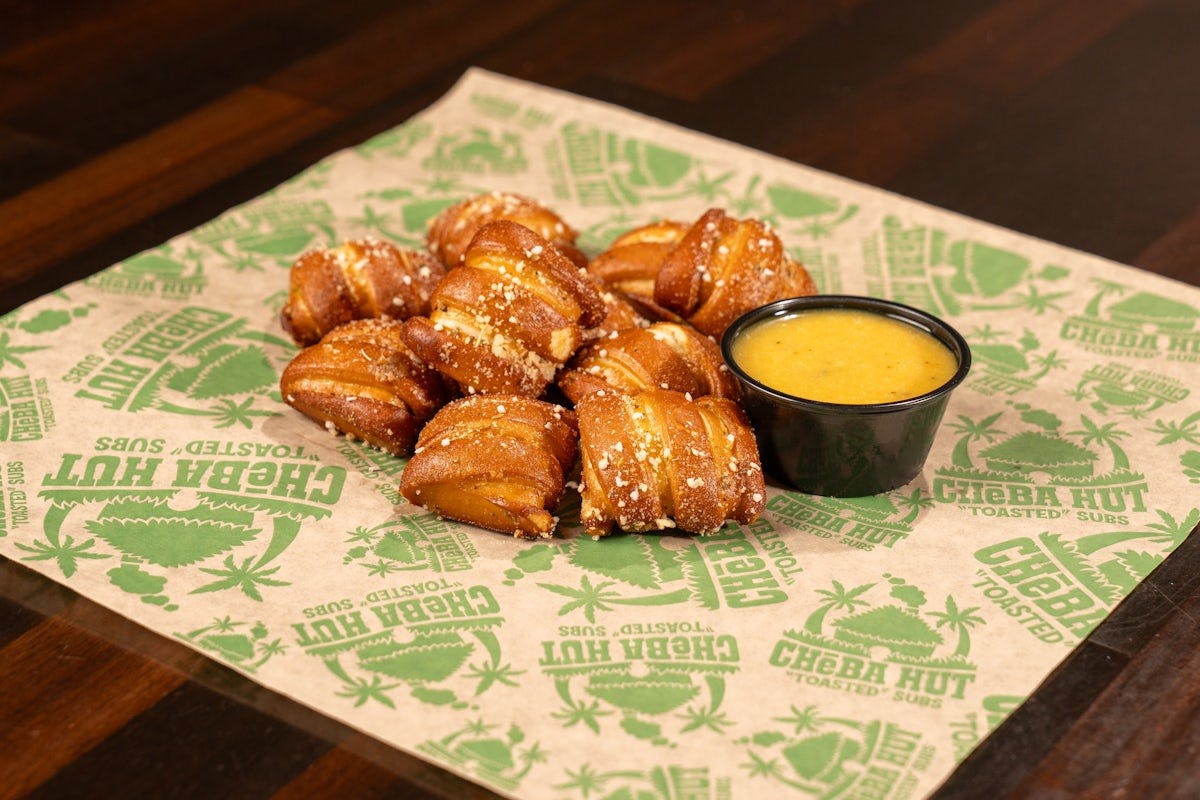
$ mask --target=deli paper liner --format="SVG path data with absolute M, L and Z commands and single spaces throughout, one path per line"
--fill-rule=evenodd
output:
M 440 102 L 398 127 L 322 161 L 270 192 L 163 244 L 0 318 L 0 553 L 165 636 L 193 647 L 277 692 L 507 796 L 561 800 L 616 796 L 723 799 L 764 796 L 909 798 L 930 792 L 1198 523 L 1200 408 L 1192 388 L 1200 359 L 1200 290 L 590 100 L 472 69 Z M 550 205 L 582 232 L 580 243 L 592 255 L 629 227 L 663 217 L 691 221 L 711 206 L 768 220 L 825 293 L 870 294 L 919 306 L 952 322 L 973 346 L 974 370 L 954 395 L 924 471 L 914 483 L 881 496 L 840 501 L 771 488 L 764 516 L 711 537 L 632 535 L 592 541 L 568 521 L 564 536 L 535 544 L 441 520 L 399 499 L 401 461 L 329 433 L 280 403 L 277 375 L 296 352 L 277 322 L 292 261 L 304 250 L 367 235 L 421 247 L 428 219 L 450 203 L 486 190 L 519 191 Z

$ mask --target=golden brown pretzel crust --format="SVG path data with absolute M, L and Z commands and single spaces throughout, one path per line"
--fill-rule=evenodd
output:
M 657 322 L 648 327 L 625 330 L 584 346 L 558 376 L 557 385 L 574 404 L 591 392 L 608 389 L 632 395 L 649 389 L 668 389 L 697 397 L 711 394 L 736 399 L 739 395 L 737 381 L 724 364 L 719 348 L 710 338 L 688 326 L 666 322 Z
M 301 256 L 291 268 L 289 297 L 281 312 L 281 324 L 297 343 L 303 346 L 314 344 L 329 331 L 352 320 L 367 318 L 389 318 L 402 319 L 427 312 L 429 298 L 435 286 L 446 273 L 441 264 L 427 253 L 399 247 L 383 241 L 369 238 L 347 242 L 335 248 L 311 251 Z
M 427 247 L 448 269 L 457 266 L 480 228 L 490 222 L 504 220 L 515 222 L 529 228 L 554 245 L 577 265 L 584 266 L 587 260 L 574 245 L 577 232 L 553 211 L 535 200 L 514 193 L 492 192 L 469 198 L 442 211 L 431 221 L 427 236 Z
M 597 325 L 605 315 L 605 305 L 595 285 L 580 274 L 580 270 L 536 232 L 511 221 L 497 221 L 481 227 L 460 265 L 452 269 L 437 287 L 430 299 L 429 317 L 412 317 L 404 324 L 404 340 L 423 360 L 473 393 L 514 393 L 536 398 L 582 342 L 584 329 Z
M 478 395 L 457 400 L 443 407 L 422 430 L 416 449 L 401 477 L 400 493 L 408 500 L 443 516 L 526 539 L 552 536 L 557 520 L 552 513 L 561 500 L 564 488 L 564 474 L 575 461 L 578 434 L 574 413 L 559 406 L 515 395 Z
M 576 408 L 580 432 L 582 520 L 588 535 L 607 535 L 614 524 L 627 531 L 657 530 L 674 527 L 703 534 L 716 532 L 729 518 L 745 524 L 755 520 L 765 506 L 764 480 L 753 433 L 740 407 L 729 399 L 710 396 L 692 400 L 677 392 L 656 390 L 634 395 L 598 392 L 583 398 Z
M 281 377 L 280 390 L 285 401 L 302 413 L 327 427 L 361 439 L 394 455 L 403 456 L 410 452 L 418 429 L 445 400 L 445 391 L 441 377 L 418 360 L 400 338 L 400 322 L 379 320 L 356 320 L 331 331 L 319 343 L 300 352 L 285 369 Z
M 611 289 L 625 295 L 643 314 L 655 319 L 672 319 L 675 315 L 656 303 L 654 296 L 655 279 L 666 256 L 683 237 L 689 228 L 687 224 L 675 221 L 663 220 L 632 229 L 615 239 L 608 248 L 589 263 L 588 271 Z
M 779 299 L 816 294 L 816 287 L 805 268 L 787 255 L 777 235 L 758 219 L 736 220 L 719 209 L 710 209 L 698 220 L 664 259 L 656 276 L 654 295 L 656 302 L 680 315 L 699 330 L 717 339 L 740 314 Z
M 604 317 L 597 326 L 584 330 L 584 337 L 586 341 L 601 339 L 618 332 L 634 328 L 643 328 L 651 324 L 651 320 L 647 319 L 625 296 L 618 292 L 607 288 L 589 275 L 589 279 L 595 284 L 605 306 L 606 312 Z

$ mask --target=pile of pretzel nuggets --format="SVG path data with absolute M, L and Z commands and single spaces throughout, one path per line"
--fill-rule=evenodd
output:
M 581 521 L 588 535 L 669 529 L 711 535 L 728 520 L 751 523 L 764 509 L 765 488 L 755 435 L 738 401 L 739 385 L 723 361 L 716 340 L 744 312 L 779 299 L 817 292 L 805 267 L 788 256 L 778 236 L 762 220 L 734 218 L 713 208 L 694 222 L 660 221 L 629 230 L 591 261 L 575 246 L 576 232 L 550 208 L 523 196 L 497 192 L 473 197 L 444 210 L 429 224 L 426 252 L 368 238 L 305 253 L 293 265 L 281 324 L 302 349 L 281 374 L 281 395 L 290 406 L 330 429 L 408 459 L 398 490 L 410 502 L 451 519 L 529 539 L 553 536 L 566 489 L 579 488 Z

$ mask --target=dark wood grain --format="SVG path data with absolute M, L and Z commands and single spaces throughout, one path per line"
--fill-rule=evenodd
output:
M 0 2 L 0 313 L 175 235 L 265 191 L 318 159 L 404 120 L 442 95 L 470 64 L 585 94 L 1180 280 L 1200 285 L 1200 5 L 1190 0 L 818 0 L 701 4 L 672 0 L 388 3 L 103 0 L 95 2 Z M 0 798 L 90 796 L 103 784 L 116 796 L 228 797 L 488 797 L 490 793 L 316 714 L 9 561 L 0 572 Z M 1200 788 L 1200 537 L 1193 535 L 1145 581 L 945 783 L 939 797 L 1198 797 Z

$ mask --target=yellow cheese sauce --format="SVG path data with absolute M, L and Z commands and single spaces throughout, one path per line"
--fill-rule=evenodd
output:
M 954 353 L 929 333 L 907 323 L 880 314 L 850 309 L 817 309 L 765 320 L 742 330 L 732 342 L 731 353 L 738 365 L 752 378 L 781 393 L 812 400 L 843 404 L 862 404 L 891 402 L 915 397 L 938 388 L 951 379 L 959 367 Z

